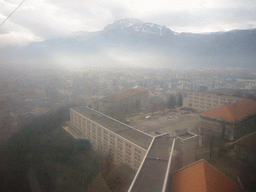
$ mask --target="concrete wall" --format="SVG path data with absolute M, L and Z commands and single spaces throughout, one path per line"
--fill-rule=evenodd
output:
M 199 141 L 199 139 L 197 135 L 191 133 L 192 135 L 191 137 L 185 138 L 184 139 L 179 137 L 176 139 L 175 148 L 180 154 L 181 166 L 182 167 L 186 166 L 194 162 L 195 162 L 196 158 L 195 153 L 196 155 L 196 150 L 198 149 Z

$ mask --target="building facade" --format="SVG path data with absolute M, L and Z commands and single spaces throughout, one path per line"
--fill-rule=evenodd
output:
M 188 97 L 186 98 L 184 98 L 183 105 L 185 107 L 187 107 L 199 110 L 200 111 L 205 111 L 209 110 L 225 105 L 229 103 L 236 102 L 241 100 L 245 98 L 243 98 L 230 95 L 226 95 L 213 93 L 204 92 L 196 91 L 192 91 L 188 92 Z
M 94 150 L 102 154 L 108 155 L 109 153 L 113 154 L 113 159 L 116 164 L 126 164 L 136 171 L 140 166 L 152 146 L 155 137 L 151 136 L 112 118 L 104 114 L 87 107 L 70 108 L 70 119 L 63 128 L 76 139 L 85 139 L 89 140 Z M 187 132 L 183 132 L 179 135 L 171 136 L 168 134 L 164 134 L 166 140 L 174 138 L 176 142 L 172 150 L 175 150 L 175 154 L 179 154 L 179 166 L 185 166 L 190 163 L 195 161 L 195 151 L 198 145 L 198 136 L 192 133 Z M 168 145 L 164 148 L 169 152 L 173 145 Z M 161 149 L 163 146 L 160 146 Z
M 148 103 L 149 93 L 149 89 L 140 87 L 136 88 L 134 88 L 130 90 L 123 92 L 114 94 L 100 99 L 95 103 L 94 108 L 94 109 L 99 111 L 105 114 L 109 114 L 112 111 L 124 111 L 125 114 L 130 114 L 135 113 L 146 107 Z
M 132 169 L 137 170 L 141 162 L 144 157 L 149 146 L 152 140 L 151 136 L 137 130 L 112 118 L 105 115 L 87 107 L 80 107 L 76 108 L 70 108 L 70 120 L 64 128 L 74 137 L 77 139 L 85 139 L 89 140 L 92 145 L 93 149 L 101 154 L 105 154 L 112 153 L 116 164 L 126 164 L 132 168 Z
M 223 137 L 223 139 L 227 139 L 233 141 L 231 140 L 237 139 L 251 132 L 255 132 L 256 124 L 256 101 L 249 99 L 243 99 L 243 100 L 232 103 L 210 110 L 200 113 L 201 121 L 201 132 L 204 144 L 209 144 L 210 139 L 213 137 Z

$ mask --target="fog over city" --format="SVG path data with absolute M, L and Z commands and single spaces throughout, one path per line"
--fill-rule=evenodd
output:
M 160 1 L 108 0 L 83 1 L 51 0 L 0 0 L 0 191 L 35 191 L 50 192 L 61 191 L 152 192 L 223 191 L 232 191 L 252 192 L 256 191 L 256 66 L 256 1 L 252 0 L 197 0 L 193 1 L 183 0 Z

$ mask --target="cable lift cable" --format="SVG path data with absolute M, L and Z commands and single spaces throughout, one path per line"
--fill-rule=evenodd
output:
M 5 19 L 0 25 L 0 28 L 8 19 L 9 18 L 10 18 L 13 13 L 27 0 L 23 0 L 14 10 L 14 11 L 11 12 L 10 15 L 8 15 Z

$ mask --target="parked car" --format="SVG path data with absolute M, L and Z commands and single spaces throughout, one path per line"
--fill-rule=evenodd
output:
M 152 117 L 149 115 L 145 117 L 147 118 L 145 119 L 150 119 Z

